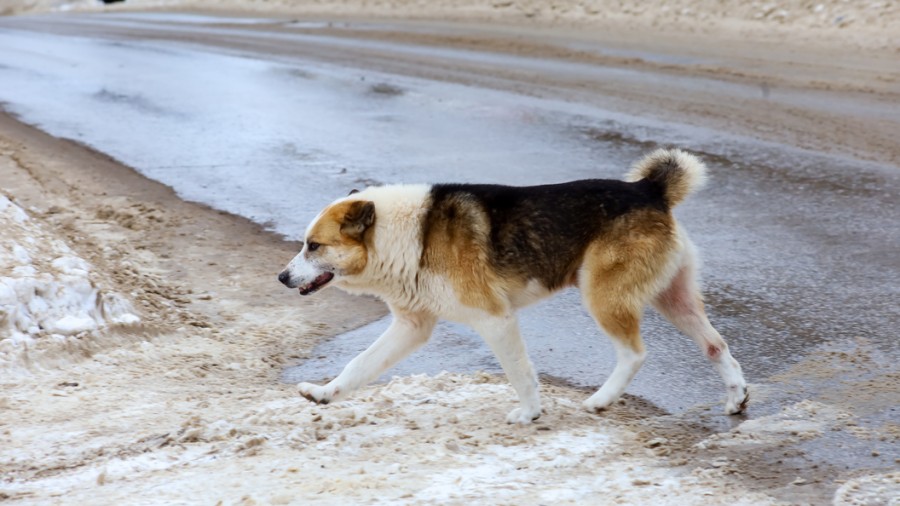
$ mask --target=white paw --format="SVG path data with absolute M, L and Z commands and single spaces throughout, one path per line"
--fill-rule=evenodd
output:
M 729 386 L 728 394 L 725 406 L 725 413 L 729 415 L 741 414 L 746 408 L 750 398 L 749 390 L 744 384 Z
M 332 394 L 331 396 L 325 387 L 305 382 L 297 385 L 298 390 L 300 395 L 312 402 L 319 404 L 328 404 L 332 399 Z
M 527 425 L 538 419 L 541 414 L 541 409 L 539 406 L 536 408 L 527 409 L 523 408 L 517 408 L 513 410 L 508 414 L 506 419 L 509 424 Z
M 588 399 L 583 402 L 582 405 L 587 412 L 596 413 L 605 409 L 614 403 L 617 399 L 617 397 L 613 397 L 606 395 L 602 395 L 598 392 Z

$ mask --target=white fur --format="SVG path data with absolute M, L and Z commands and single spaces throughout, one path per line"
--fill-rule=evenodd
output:
M 436 317 L 420 314 L 411 314 L 393 311 L 394 320 L 388 329 L 366 350 L 350 362 L 344 369 L 339 376 L 323 387 L 303 382 L 297 386 L 302 396 L 319 403 L 326 403 L 344 398 L 355 390 L 374 380 L 385 371 L 426 343 L 436 322 Z
M 537 279 L 530 279 L 524 289 L 517 293 L 511 294 L 510 299 L 511 305 L 517 309 L 533 304 L 553 294 L 553 292 L 545 287 Z
M 624 345 L 619 340 L 612 340 L 617 356 L 617 363 L 612 373 L 599 390 L 582 404 L 589 411 L 597 411 L 607 407 L 618 400 L 640 368 L 645 360 L 646 352 L 642 351 L 639 353 Z
M 290 280 L 295 285 L 305 285 L 310 283 L 320 275 L 325 272 L 325 267 L 318 262 L 310 260 L 307 256 L 307 247 L 305 243 L 303 249 L 291 260 L 286 269 L 290 274 Z
M 507 416 L 507 423 L 528 424 L 539 417 L 541 413 L 541 407 L 538 390 L 538 380 L 532 364 L 527 354 L 525 344 L 520 334 L 517 318 L 514 313 L 500 316 L 475 315 L 470 324 L 485 340 L 498 359 L 510 382 L 518 394 L 520 401 L 520 407 L 513 409 Z

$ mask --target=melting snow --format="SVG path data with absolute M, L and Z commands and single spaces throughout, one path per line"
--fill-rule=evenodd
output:
M 100 289 L 92 277 L 90 264 L 76 255 L 62 242 L 58 240 L 36 220 L 30 220 L 24 210 L 0 194 L 0 228 L 3 232 L 3 239 L 0 243 L 0 334 L 0 364 L 9 364 L 17 361 L 29 347 L 46 338 L 58 341 L 81 337 L 85 333 L 98 330 L 110 324 L 133 324 L 139 321 L 129 302 L 117 294 Z

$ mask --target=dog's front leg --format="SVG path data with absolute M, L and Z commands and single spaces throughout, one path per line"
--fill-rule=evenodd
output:
M 351 361 L 335 379 L 323 386 L 306 383 L 299 383 L 298 388 L 301 395 L 311 401 L 324 404 L 344 398 L 357 389 L 374 380 L 427 341 L 436 323 L 436 318 L 432 315 L 417 313 L 402 313 L 393 311 L 394 320 L 386 331 L 366 350 Z
M 528 424 L 537 419 L 541 414 L 541 409 L 537 377 L 534 371 L 533 366 L 527 354 L 525 344 L 520 334 L 517 319 L 514 313 L 500 317 L 493 317 L 481 318 L 472 323 L 473 328 L 483 337 L 498 359 L 509 380 L 519 396 L 521 406 L 511 411 L 507 417 L 507 423 Z

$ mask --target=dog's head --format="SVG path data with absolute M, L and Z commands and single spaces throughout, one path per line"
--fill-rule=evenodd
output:
M 334 280 L 357 275 L 365 269 L 368 255 L 366 240 L 366 233 L 375 222 L 375 208 L 373 202 L 359 199 L 351 196 L 337 201 L 326 207 L 308 227 L 302 249 L 279 275 L 278 280 L 290 288 L 298 288 L 301 295 L 308 295 L 329 284 Z

